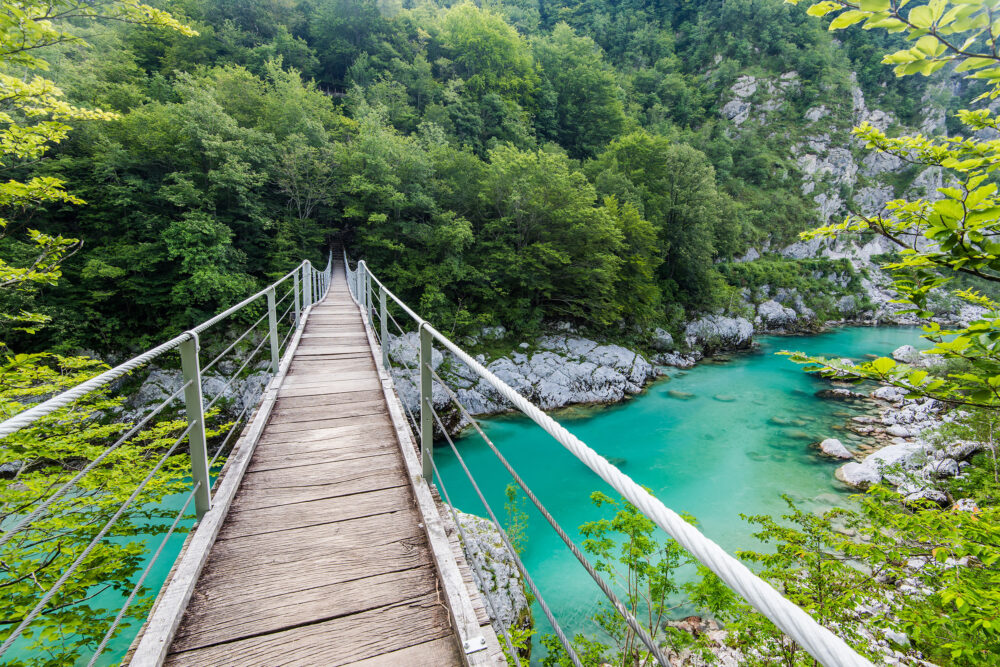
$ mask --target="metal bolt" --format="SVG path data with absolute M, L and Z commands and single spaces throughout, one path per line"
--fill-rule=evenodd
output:
M 465 642 L 463 642 L 463 647 L 466 649 L 470 648 L 469 647 L 469 645 L 467 641 Z
M 486 644 L 486 640 L 485 637 L 481 637 L 480 642 L 480 644 L 484 645 Z

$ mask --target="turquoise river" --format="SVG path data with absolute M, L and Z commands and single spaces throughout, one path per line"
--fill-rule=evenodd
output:
M 786 507 L 779 494 L 788 494 L 805 509 L 820 510 L 849 502 L 847 490 L 833 478 L 837 463 L 819 457 L 812 444 L 826 437 L 840 437 L 850 449 L 862 440 L 841 427 L 860 407 L 841 401 L 817 398 L 816 391 L 829 387 L 828 381 L 810 376 L 776 351 L 787 349 L 864 361 L 865 354 L 887 355 L 899 345 L 921 343 L 916 329 L 848 327 L 813 336 L 761 337 L 757 349 L 702 363 L 686 372 L 670 368 L 670 377 L 650 385 L 642 394 L 621 404 L 606 407 L 572 408 L 552 413 L 568 429 L 675 510 L 695 515 L 703 532 L 730 551 L 761 546 L 739 514 L 781 514 Z M 576 539 L 579 525 L 610 514 L 592 505 L 588 496 L 597 489 L 616 496 L 608 486 L 530 420 L 521 416 L 484 419 L 483 428 L 561 525 Z M 534 507 L 530 507 L 524 563 L 566 634 L 595 630 L 589 618 L 602 594 Z M 459 449 L 495 512 L 503 518 L 504 490 L 511 479 L 476 433 L 461 438 Z M 434 456 L 452 501 L 462 511 L 487 515 L 446 443 L 439 443 Z M 540 633 L 549 628 L 536 604 L 534 614 Z

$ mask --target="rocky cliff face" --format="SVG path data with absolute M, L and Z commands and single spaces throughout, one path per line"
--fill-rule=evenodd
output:
M 881 109 L 867 100 L 853 73 L 843 89 L 832 84 L 827 85 L 813 105 L 784 132 L 775 132 L 769 135 L 777 154 L 792 156 L 803 196 L 814 202 L 818 222 L 825 223 L 841 219 L 851 208 L 867 215 L 879 213 L 888 201 L 900 197 L 919 197 L 938 198 L 936 188 L 942 186 L 942 173 L 933 167 L 911 167 L 895 157 L 866 150 L 860 141 L 850 136 L 851 127 L 867 123 L 881 130 L 929 136 L 945 132 L 945 109 L 939 99 L 948 96 L 936 94 L 950 86 L 946 78 L 927 93 L 922 101 L 924 108 L 919 126 L 903 127 L 893 113 Z M 791 98 L 800 92 L 801 84 L 798 72 L 791 71 L 774 76 L 742 75 L 727 89 L 722 92 L 719 102 L 719 115 L 730 121 L 736 135 L 758 127 L 766 128 L 786 120 Z

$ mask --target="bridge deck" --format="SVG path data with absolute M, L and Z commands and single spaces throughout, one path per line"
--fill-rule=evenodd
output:
M 276 665 L 280 664 L 349 665 L 452 665 L 463 664 L 414 498 L 360 314 L 349 294 L 342 266 L 338 265 L 328 297 L 313 308 L 271 416 L 199 580 L 167 657 L 167 665 Z

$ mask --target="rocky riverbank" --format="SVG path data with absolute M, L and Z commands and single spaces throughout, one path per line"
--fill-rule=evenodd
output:
M 470 566 L 486 608 L 497 631 L 526 630 L 533 626 L 532 616 L 520 574 L 510 553 L 503 543 L 500 534 L 490 520 L 456 510 L 456 515 L 467 540 L 465 547 L 466 553 L 471 559 Z

